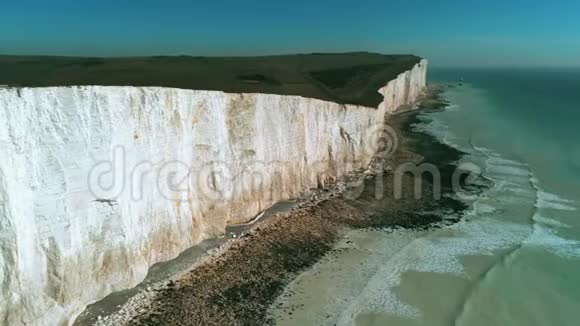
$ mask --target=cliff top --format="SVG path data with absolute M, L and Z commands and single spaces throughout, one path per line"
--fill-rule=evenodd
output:
M 249 57 L 214 57 L 168 56 L 111 58 L 28 56 L 0 56 L 0 85 L 24 87 L 68 86 L 79 85 L 130 86 L 156 86 L 188 89 L 217 90 L 234 93 L 267 93 L 285 95 L 297 95 L 342 103 L 377 107 L 382 100 L 378 90 L 399 74 L 412 68 L 421 58 L 411 55 L 389 55 L 361 52 L 333 54 L 307 54 Z

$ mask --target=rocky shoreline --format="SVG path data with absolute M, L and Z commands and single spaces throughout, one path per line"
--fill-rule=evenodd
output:
M 436 227 L 455 220 L 442 219 L 443 212 L 447 215 L 453 211 L 458 219 L 465 205 L 451 197 L 451 174 L 454 170 L 454 164 L 463 154 L 438 142 L 430 136 L 412 130 L 413 123 L 417 122 L 417 111 L 411 111 L 393 116 L 388 120 L 389 126 L 397 132 L 399 145 L 396 151 L 383 158 L 379 156 L 367 173 L 355 175 L 331 187 L 314 192 L 299 201 L 289 211 L 277 213 L 245 230 L 238 239 L 230 239 L 214 249 L 187 272 L 171 279 L 152 284 L 129 299 L 124 305 L 108 316 L 87 316 L 77 319 L 76 325 L 118 325 L 256 325 L 272 323 L 267 314 L 269 307 L 282 292 L 285 286 L 300 272 L 310 267 L 333 250 L 333 246 L 346 231 L 354 229 L 395 227 L 412 228 Z M 423 196 L 415 200 L 413 189 L 416 179 L 411 175 L 403 175 L 403 196 L 399 200 L 394 197 L 394 168 L 406 163 L 418 164 L 422 162 L 434 164 L 441 170 L 443 196 L 438 200 L 433 199 L 430 181 L 426 177 L 423 183 Z M 440 98 L 441 88 L 431 88 L 429 95 L 422 100 L 421 110 L 438 110 L 446 105 Z M 378 184 L 382 195 L 377 198 Z

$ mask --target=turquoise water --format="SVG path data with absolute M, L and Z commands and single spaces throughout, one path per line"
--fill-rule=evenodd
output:
M 469 136 L 477 138 L 502 153 L 529 163 L 534 171 L 541 177 L 545 187 L 558 192 L 564 193 L 568 192 L 576 198 L 580 197 L 580 69 L 570 70 L 473 70 L 467 71 L 445 70 L 435 70 L 431 72 L 431 80 L 454 80 L 462 76 L 470 87 L 453 89 L 448 92 L 452 99 L 465 108 L 462 115 L 465 119 L 450 126 L 462 137 Z M 471 101 L 484 101 L 484 103 L 475 103 L 471 109 Z
M 275 306 L 294 307 L 293 315 L 278 314 L 276 308 L 271 309 L 279 325 L 512 325 L 577 325 L 580 314 L 580 163 L 580 70 L 436 70 L 431 72 L 430 81 L 455 81 L 463 77 L 464 83 L 448 89 L 444 95 L 451 105 L 443 112 L 424 114 L 424 121 L 416 127 L 467 153 L 460 163 L 477 167 L 493 185 L 480 196 L 463 198 L 472 208 L 461 222 L 438 230 L 422 231 L 391 230 L 379 231 L 352 231 L 338 246 L 341 250 L 331 259 L 324 260 L 299 276 L 287 289 L 287 294 Z
M 470 153 L 467 159 L 478 163 L 495 182 L 496 187 L 485 194 L 497 202 L 488 203 L 492 213 L 473 211 L 482 220 L 502 219 L 495 224 L 500 226 L 512 243 L 493 255 L 501 261 L 492 265 L 484 277 L 478 280 L 464 305 L 464 311 L 456 320 L 466 325 L 483 324 L 486 319 L 490 324 L 511 325 L 576 325 L 580 300 L 580 218 L 578 211 L 580 195 L 580 138 L 578 134 L 580 119 L 580 70 L 536 70 L 476 70 L 466 71 L 440 70 L 433 73 L 432 78 L 441 81 L 453 80 L 457 75 L 465 79 L 465 85 L 447 90 L 446 97 L 452 105 L 450 109 L 434 116 L 441 129 L 431 131 Z M 476 203 L 490 201 L 481 197 Z

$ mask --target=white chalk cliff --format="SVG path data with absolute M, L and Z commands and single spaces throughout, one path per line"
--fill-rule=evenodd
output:
M 426 60 L 380 89 L 385 98 L 379 109 L 339 104 L 301 97 L 259 94 L 230 94 L 219 92 L 147 87 L 71 87 L 0 89 L 0 325 L 67 325 L 87 305 L 112 292 L 132 287 L 143 280 L 151 264 L 174 258 L 182 251 L 206 238 L 223 235 L 226 225 L 246 222 L 277 201 L 289 198 L 368 165 L 377 148 L 376 128 L 383 125 L 387 113 L 414 102 L 425 85 Z

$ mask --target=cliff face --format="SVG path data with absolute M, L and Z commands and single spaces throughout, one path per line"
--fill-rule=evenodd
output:
M 378 91 L 384 96 L 384 101 L 379 105 L 379 110 L 385 110 L 391 113 L 404 108 L 414 102 L 418 98 L 426 84 L 427 70 L 428 64 L 426 60 L 422 60 L 410 70 L 401 74 L 395 79 L 391 81 L 384 87 Z
M 0 281 L 0 321 L 9 325 L 28 324 L 43 325 L 66 324 L 86 305 L 112 292 L 134 286 L 144 278 L 149 267 L 155 263 L 173 258 L 182 251 L 206 238 L 222 235 L 227 224 L 244 223 L 279 200 L 287 199 L 368 165 L 377 148 L 377 126 L 383 125 L 386 113 L 415 101 L 425 83 L 426 61 L 380 89 L 385 98 L 379 109 L 345 105 L 294 96 L 242 94 L 160 88 L 108 87 L 95 86 L 24 89 L 0 89 Z

